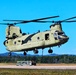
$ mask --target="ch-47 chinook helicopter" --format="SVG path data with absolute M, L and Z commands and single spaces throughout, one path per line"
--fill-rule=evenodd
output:
M 49 47 L 49 48 L 48 52 L 51 53 L 54 51 L 50 48 L 56 46 L 60 46 L 68 41 L 69 37 L 66 35 L 62 29 L 61 23 L 64 22 L 73 22 L 75 21 L 70 21 L 70 19 L 76 18 L 76 16 L 74 17 L 69 18 L 64 20 L 58 21 L 45 21 L 45 19 L 47 19 L 59 17 L 60 16 L 53 16 L 51 17 L 42 18 L 31 20 L 3 20 L 6 21 L 14 21 L 14 23 L 0 23 L 0 24 L 7 25 L 9 26 L 6 28 L 6 40 L 4 41 L 4 45 L 5 45 L 7 50 L 10 51 L 10 56 L 11 54 L 11 52 L 16 52 L 23 51 L 25 56 L 27 53 L 25 53 L 32 50 L 35 52 L 33 53 L 38 53 L 38 49 L 43 49 L 47 47 Z M 29 23 L 31 22 L 46 23 L 48 22 L 55 23 L 50 26 L 50 30 L 47 30 L 43 32 L 39 32 L 31 34 L 28 34 L 22 33 L 21 29 L 19 27 L 15 26 L 16 24 Z

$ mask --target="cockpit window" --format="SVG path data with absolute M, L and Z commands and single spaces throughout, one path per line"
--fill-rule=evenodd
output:
M 63 35 L 65 33 L 63 32 L 58 32 L 58 35 Z
M 64 32 L 55 31 L 54 36 L 55 40 L 56 40 L 60 39 L 61 41 L 61 36 L 66 36 Z
M 55 41 L 56 40 L 58 39 L 58 35 L 56 31 L 54 34 Z
M 20 28 L 20 33 L 22 33 L 21 29 Z

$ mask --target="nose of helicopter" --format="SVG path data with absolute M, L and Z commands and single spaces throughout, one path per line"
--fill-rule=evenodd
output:
M 65 35 L 66 36 L 62 36 L 61 42 L 62 44 L 66 43 L 69 39 L 69 37 Z
M 69 37 L 67 36 L 63 39 L 64 43 L 66 43 L 69 39 Z

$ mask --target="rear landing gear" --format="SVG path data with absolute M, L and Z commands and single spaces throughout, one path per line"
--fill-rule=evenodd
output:
M 37 54 L 38 52 L 37 48 L 36 50 L 35 48 L 34 53 Z
M 24 50 L 24 55 L 28 55 L 27 54 Z
M 54 50 L 50 49 L 49 48 L 48 53 L 53 53 L 53 51 Z

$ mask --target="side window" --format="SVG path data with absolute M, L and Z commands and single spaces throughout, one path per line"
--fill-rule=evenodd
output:
M 41 39 L 39 38 L 41 37 L 37 37 L 37 40 Z
M 13 43 L 16 44 L 16 41 Z
M 21 29 L 20 28 L 20 33 L 22 33 Z
M 57 38 L 57 33 L 54 33 L 54 36 L 55 40 L 59 40 Z
M 45 35 L 45 40 L 49 40 L 49 33 L 48 33 L 46 34 Z

